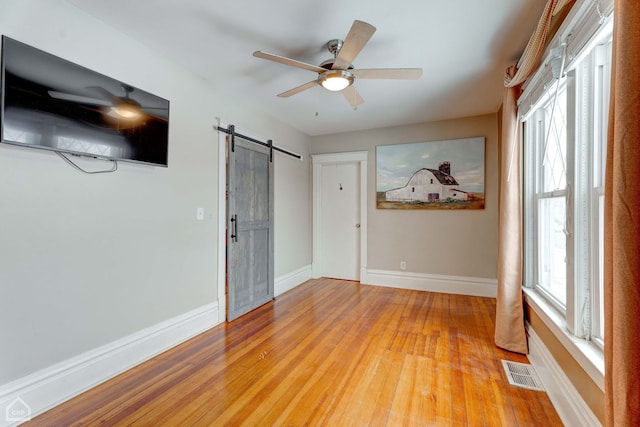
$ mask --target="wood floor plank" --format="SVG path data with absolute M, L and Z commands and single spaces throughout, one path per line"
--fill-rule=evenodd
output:
M 389 310 L 383 304 L 369 297 L 371 301 L 368 310 L 350 311 L 344 321 L 351 326 L 341 341 L 328 351 L 322 367 L 309 382 L 309 386 L 304 389 L 297 407 L 293 407 L 289 416 L 282 421 L 288 425 L 301 425 L 315 418 L 320 422 L 332 423 L 332 421 L 322 421 L 330 414 L 332 419 L 337 416 L 342 419 L 339 409 L 342 397 L 347 396 L 350 401 L 353 397 L 352 390 L 359 377 L 370 361 L 376 350 L 380 347 L 380 335 L 370 332 L 382 329 L 393 312 Z M 318 391 L 325 404 L 321 406 L 312 404 L 317 399 Z M 309 402 L 315 407 L 306 420 L 304 414 L 308 412 Z
M 495 305 L 494 299 L 360 285 L 355 282 L 327 279 L 309 281 L 235 321 L 217 326 L 170 350 L 37 417 L 25 425 L 44 426 L 148 426 L 277 426 L 558 426 L 562 425 L 546 393 L 509 386 L 500 359 L 527 362 L 526 356 L 506 352 L 493 344 Z

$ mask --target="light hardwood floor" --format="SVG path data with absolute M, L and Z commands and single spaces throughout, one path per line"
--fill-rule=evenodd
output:
M 562 426 L 546 394 L 508 385 L 500 359 L 527 362 L 526 357 L 501 350 L 493 344 L 495 299 L 433 293 L 361 285 L 354 282 L 326 279 L 309 281 L 233 322 L 220 325 L 37 417 L 29 425 L 62 426 L 74 425 L 271 426 Z

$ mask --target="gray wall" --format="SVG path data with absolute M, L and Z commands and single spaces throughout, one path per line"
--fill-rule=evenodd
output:
M 250 103 L 237 99 L 76 9 L 65 1 L 3 0 L 0 6 L 0 32 L 11 37 L 163 97 L 171 101 L 168 169 L 121 162 L 117 173 L 88 176 L 69 167 L 53 153 L 0 144 L 0 348 L 0 385 L 217 300 L 217 199 L 218 177 L 217 135 L 212 129 L 216 117 L 273 139 L 275 143 L 305 155 L 302 162 L 276 154 L 276 276 L 310 265 L 308 137 L 261 112 L 251 110 Z M 92 170 L 106 166 L 100 161 L 79 159 L 80 164 Z M 205 221 L 196 221 L 196 207 L 205 207 Z
M 407 272 L 495 279 L 497 274 L 498 174 L 497 167 L 498 125 L 496 113 L 480 116 L 413 125 L 368 130 L 312 137 L 311 148 L 312 154 L 369 150 L 368 173 L 368 269 L 399 271 L 400 261 L 407 261 Z M 485 136 L 485 209 L 449 211 L 439 210 L 384 210 L 376 208 L 375 146 L 382 145 L 476 137 Z

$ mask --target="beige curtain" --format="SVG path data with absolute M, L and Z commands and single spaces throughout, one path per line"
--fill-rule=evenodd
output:
M 499 209 L 499 249 L 495 339 L 495 344 L 500 347 L 517 353 L 527 353 L 528 349 L 524 326 L 524 317 L 522 301 L 522 207 L 520 178 L 521 174 L 521 135 L 516 103 L 520 93 L 520 86 L 504 88 L 502 111 L 502 124 L 500 157 L 501 161 Z M 512 77 L 516 72 L 515 65 L 507 70 L 507 75 Z
M 607 426 L 640 426 L 640 420 L 640 2 L 636 0 L 614 0 L 613 61 L 605 189 L 605 393 Z
M 548 0 L 536 29 L 529 41 L 517 66 L 509 67 L 505 73 L 502 112 L 502 121 L 500 162 L 499 231 L 498 266 L 498 277 L 495 332 L 494 340 L 496 345 L 507 350 L 520 353 L 527 353 L 528 349 L 524 326 L 524 318 L 522 296 L 522 255 L 523 251 L 522 222 L 521 171 L 521 148 L 522 144 L 517 111 L 517 100 L 520 94 L 520 86 L 539 66 L 548 42 L 574 3 L 574 0 Z

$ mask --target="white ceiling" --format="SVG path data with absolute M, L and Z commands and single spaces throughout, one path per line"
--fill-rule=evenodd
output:
M 307 134 L 312 135 L 416 123 L 496 112 L 500 105 L 504 69 L 518 59 L 541 14 L 546 0 L 402 0 L 390 1 L 356 0 L 348 1 L 236 0 L 69 0 L 72 4 L 207 79 L 223 91 L 234 94 Z M 251 54 L 258 49 L 316 65 L 332 56 L 323 45 L 332 38 L 344 39 L 355 19 L 365 21 L 376 27 L 377 31 L 353 63 L 356 68 L 394 68 L 421 67 L 424 71 L 420 80 L 361 80 L 353 83 L 365 101 L 355 112 L 341 94 L 329 92 L 318 86 L 288 98 L 278 98 L 277 94 L 314 79 L 317 75 L 313 72 L 255 58 Z

